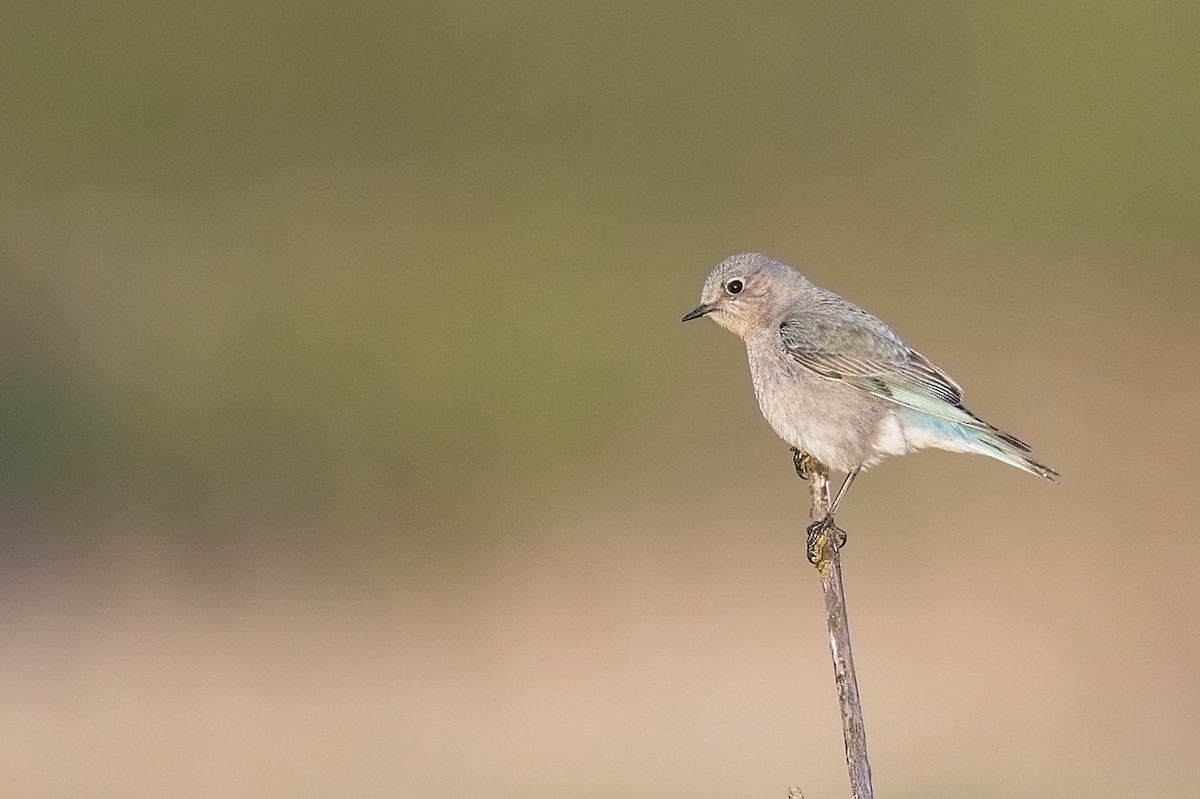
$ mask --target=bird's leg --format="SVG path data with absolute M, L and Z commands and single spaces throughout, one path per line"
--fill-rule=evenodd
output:
M 809 563 L 815 564 L 821 556 L 821 536 L 831 530 L 834 535 L 834 545 L 840 549 L 846 545 L 846 531 L 834 523 L 833 516 L 836 511 L 841 500 L 846 494 L 846 490 L 858 475 L 858 468 L 846 474 L 846 479 L 841 481 L 841 486 L 829 506 L 829 511 L 822 517 L 811 523 L 806 531 L 806 541 L 808 545 Z M 800 470 L 799 458 L 797 458 L 797 470 Z
M 825 515 L 808 526 L 806 532 L 807 555 L 810 562 L 816 564 L 820 555 L 820 540 L 826 532 L 833 532 L 836 546 L 840 549 L 846 543 L 846 533 L 835 525 L 833 515 L 839 501 L 858 472 L 856 470 L 847 476 Z M 809 454 L 793 447 L 794 464 L 799 477 L 807 481 L 819 472 L 826 473 L 825 468 Z
M 859 473 L 860 469 L 856 469 L 848 473 L 831 504 L 828 517 L 832 518 L 842 498 Z
M 822 517 L 811 523 L 806 531 L 806 542 L 808 546 L 809 563 L 815 564 L 821 553 L 821 536 L 831 529 L 835 535 L 834 540 L 839 549 L 846 544 L 846 532 L 833 523 L 833 513 L 842 494 L 846 493 L 846 488 L 853 479 L 853 475 L 847 475 L 839 490 L 838 495 L 829 506 L 829 511 Z M 803 480 L 810 480 L 817 474 L 829 474 L 822 463 L 808 453 L 792 446 L 792 463 L 796 464 L 796 474 Z

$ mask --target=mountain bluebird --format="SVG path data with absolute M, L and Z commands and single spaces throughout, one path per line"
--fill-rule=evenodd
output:
M 755 393 L 762 413 L 779 436 L 800 454 L 807 453 L 827 467 L 847 473 L 825 519 L 813 524 L 831 526 L 838 503 L 859 472 L 887 457 L 927 447 L 986 455 L 1055 482 L 1059 473 L 1031 458 L 1029 445 L 981 419 L 964 407 L 961 387 L 925 357 L 906 346 L 884 322 L 835 293 L 817 287 L 790 266 L 756 252 L 731 256 L 713 268 L 702 288 L 701 304 L 683 317 L 683 322 L 705 316 L 744 339 Z

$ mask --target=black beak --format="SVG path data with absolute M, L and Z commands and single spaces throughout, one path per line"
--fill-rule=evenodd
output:
M 681 321 L 684 322 L 699 318 L 707 314 L 713 310 L 714 306 L 710 304 L 702 304 L 683 316 Z

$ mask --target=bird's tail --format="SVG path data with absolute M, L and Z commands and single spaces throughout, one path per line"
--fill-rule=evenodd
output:
M 963 439 L 971 451 L 991 457 L 1053 482 L 1058 482 L 1060 475 L 1056 470 L 1037 461 L 1031 457 L 1031 447 L 1016 437 L 985 422 L 978 420 L 983 427 L 960 426 Z
M 906 416 L 905 434 L 911 448 L 931 446 L 952 451 L 985 455 L 1051 481 L 1058 482 L 1059 472 L 1033 459 L 1030 446 L 1014 436 L 980 419 L 960 404 L 953 407 L 946 407 L 936 416 L 926 413 L 915 414 L 911 412 Z

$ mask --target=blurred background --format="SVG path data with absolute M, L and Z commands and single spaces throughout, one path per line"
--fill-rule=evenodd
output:
M 710 267 L 732 251 L 764 250 L 873 311 L 964 385 L 971 409 L 1027 440 L 1065 477 L 1057 487 L 987 459 L 932 452 L 886 462 L 860 479 L 841 513 L 847 592 L 877 792 L 889 797 L 1184 796 L 1200 794 L 1200 617 L 1196 397 L 1200 384 L 1200 11 L 1189 3 L 836 4 L 213 2 L 26 5 L 7 7 L 0 42 L 0 792 L 7 796 L 180 797 L 783 797 L 791 784 L 813 799 L 848 793 L 820 592 L 803 550 L 808 498 L 787 450 L 757 413 L 740 342 L 708 321 L 681 325 Z

